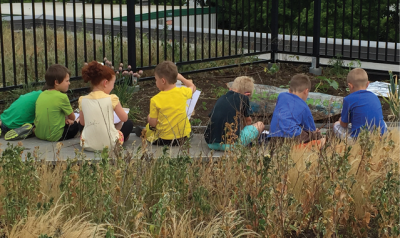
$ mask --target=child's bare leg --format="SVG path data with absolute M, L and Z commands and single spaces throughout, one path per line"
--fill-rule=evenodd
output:
M 121 130 L 123 123 L 121 120 L 119 123 L 115 124 L 115 128 L 118 130 Z
M 263 122 L 259 121 L 253 124 L 253 126 L 257 128 L 259 135 L 263 132 L 265 127 Z

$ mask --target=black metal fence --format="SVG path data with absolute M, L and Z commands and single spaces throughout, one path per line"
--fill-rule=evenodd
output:
M 71 1 L 61 1 L 35 2 L 35 0 L 17 1 L 11 0 L 0 5 L 1 20 L 0 29 L 0 74 L 2 78 L 0 91 L 8 90 L 34 82 L 39 83 L 44 80 L 44 74 L 48 66 L 55 63 L 63 64 L 71 70 L 74 79 L 79 79 L 80 70 L 84 63 L 92 60 L 103 61 L 105 57 L 112 62 L 117 70 L 122 62 L 125 69 L 129 63 L 135 69 L 151 69 L 164 60 L 172 60 L 179 66 L 181 71 L 203 71 L 230 67 L 257 62 L 277 62 L 277 54 L 282 54 L 316 57 L 317 67 L 320 57 L 331 58 L 339 56 L 343 59 L 358 59 L 362 61 L 399 65 L 399 2 L 395 0 L 322 0 L 299 1 L 295 0 L 207 0 L 208 6 L 199 6 L 185 0 L 180 0 L 178 5 L 167 6 L 163 0 L 153 0 L 154 5 L 135 4 L 132 0 L 123 5 L 121 0 L 100 4 Z M 257 57 L 266 53 L 267 57 Z

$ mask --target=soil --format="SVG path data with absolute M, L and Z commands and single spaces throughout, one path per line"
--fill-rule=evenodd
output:
M 227 90 L 226 84 L 233 81 L 237 77 L 243 75 L 252 76 L 257 84 L 262 84 L 279 87 L 287 85 L 293 75 L 300 73 L 304 73 L 308 75 L 312 84 L 312 92 L 315 91 L 315 86 L 321 81 L 316 76 L 308 73 L 309 69 L 307 65 L 281 64 L 279 71 L 275 74 L 270 74 L 264 70 L 268 65 L 261 64 L 251 66 L 235 68 L 234 69 L 189 75 L 185 75 L 186 78 L 192 79 L 197 88 L 201 93 L 199 100 L 196 105 L 195 112 L 191 119 L 192 126 L 202 126 L 207 125 L 208 120 L 208 116 L 219 96 L 224 93 L 224 89 Z M 136 106 L 138 109 L 137 119 L 136 123 L 140 125 L 145 125 L 147 116 L 149 112 L 149 100 L 160 91 L 156 87 L 154 81 L 146 81 L 144 82 L 139 82 L 140 87 L 140 91 L 137 95 L 138 99 L 133 101 L 132 106 Z M 332 87 L 322 93 L 344 97 L 349 94 L 346 90 L 346 79 L 342 77 L 335 77 L 330 75 L 329 79 L 335 79 L 338 83 L 340 87 L 336 90 Z M 381 97 L 383 113 L 385 120 L 387 120 L 387 116 L 391 114 L 389 106 Z M 261 120 L 268 125 L 272 115 L 259 115 L 257 119 Z M 338 120 L 340 115 L 315 122 L 323 123 L 328 121 L 332 122 Z

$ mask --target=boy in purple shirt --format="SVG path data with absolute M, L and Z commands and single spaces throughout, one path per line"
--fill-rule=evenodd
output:
M 321 145 L 323 145 L 325 141 L 320 132 L 316 129 L 312 114 L 308 106 L 305 101 L 307 100 L 309 92 L 311 88 L 311 83 L 308 77 L 303 74 L 297 74 L 291 78 L 289 92 L 284 92 L 279 94 L 271 122 L 270 131 L 268 138 L 281 140 L 285 138 L 293 138 L 296 143 L 307 143 L 314 140 L 321 140 Z
M 335 135 L 342 139 L 347 138 L 357 138 L 362 128 L 372 130 L 379 127 L 381 135 L 386 132 L 386 125 L 383 119 L 382 109 L 380 101 L 374 93 L 366 90 L 369 84 L 367 72 L 360 68 L 355 68 L 348 73 L 347 80 L 348 86 L 351 94 L 344 98 L 341 118 L 334 125 L 334 131 Z M 347 128 L 351 122 L 351 128 Z

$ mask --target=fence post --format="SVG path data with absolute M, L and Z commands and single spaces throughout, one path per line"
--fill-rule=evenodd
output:
M 271 19 L 271 57 L 272 63 L 275 63 L 276 61 L 276 53 L 278 50 L 278 14 L 279 8 L 278 4 L 279 0 L 272 0 Z
M 136 34 L 135 13 L 135 4 L 136 0 L 127 0 L 127 26 L 128 46 L 128 65 L 131 65 L 133 71 L 136 72 Z
M 311 66 L 309 70 L 310 73 L 317 75 L 321 75 L 322 71 L 320 67 L 319 69 L 320 49 L 320 31 L 321 11 L 321 0 L 315 0 L 314 3 L 314 12 L 313 41 L 313 54 Z

